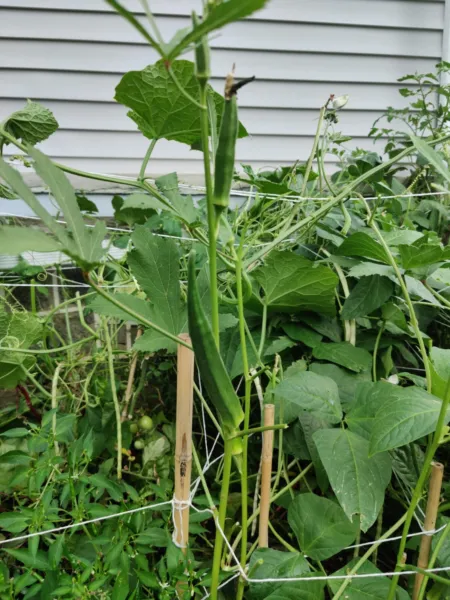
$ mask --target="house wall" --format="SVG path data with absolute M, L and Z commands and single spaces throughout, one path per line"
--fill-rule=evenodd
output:
M 339 130 L 354 137 L 347 147 L 371 146 L 373 142 L 366 137 L 372 123 L 388 105 L 404 106 L 405 100 L 398 93 L 397 79 L 406 73 L 431 71 L 442 55 L 445 1 L 435 0 L 271 0 L 266 8 L 251 18 L 226 27 L 220 35 L 212 36 L 212 85 L 221 92 L 224 77 L 234 61 L 239 78 L 256 74 L 257 80 L 240 92 L 240 116 L 251 135 L 238 143 L 237 161 L 260 167 L 306 159 L 311 147 L 319 109 L 330 93 L 350 95 L 349 103 L 342 113 Z M 126 108 L 114 103 L 114 88 L 127 70 L 141 69 L 158 58 L 137 33 L 102 0 L 0 0 L 0 121 L 30 98 L 41 102 L 52 109 L 62 128 L 40 147 L 53 158 L 78 168 L 101 172 L 136 175 L 148 144 L 126 115 Z M 183 145 L 162 140 L 157 144 L 148 170 L 154 176 L 176 170 L 184 181 L 199 182 L 202 170 L 201 155 Z M 201 0 L 153 0 L 151 4 L 166 39 L 178 28 L 189 24 L 190 10 L 201 6 Z M 141 5 L 138 0 L 122 0 L 125 5 L 144 20 Z

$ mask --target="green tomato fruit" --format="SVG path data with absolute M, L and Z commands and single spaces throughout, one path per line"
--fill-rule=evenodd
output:
M 138 425 L 135 423 L 131 423 L 129 427 L 131 433 L 137 433 L 138 429 Z
M 145 444 L 143 440 L 138 439 L 138 440 L 135 441 L 134 444 L 135 449 L 140 450 L 142 450 L 145 446 Z
M 153 420 L 148 416 L 144 416 L 139 419 L 139 420 L 138 424 L 140 429 L 145 430 L 149 430 L 153 428 Z

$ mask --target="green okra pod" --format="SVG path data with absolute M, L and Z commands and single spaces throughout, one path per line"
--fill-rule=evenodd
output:
M 219 415 L 224 435 L 227 439 L 231 439 L 238 433 L 239 427 L 245 418 L 240 401 L 234 390 L 232 383 L 215 343 L 211 328 L 203 309 L 197 285 L 195 265 L 195 251 L 192 251 L 189 258 L 188 273 L 188 315 L 189 331 L 195 356 L 202 380 L 207 392 Z M 233 454 L 240 454 L 242 450 L 242 442 L 241 438 L 234 438 L 233 443 Z
M 235 150 L 239 126 L 237 100 L 236 94 L 238 89 L 255 78 L 253 77 L 234 83 L 234 74 L 232 71 L 226 78 L 224 97 L 224 105 L 219 135 L 218 145 L 215 160 L 213 203 L 216 208 L 218 215 L 229 205 L 229 198 L 234 174 Z

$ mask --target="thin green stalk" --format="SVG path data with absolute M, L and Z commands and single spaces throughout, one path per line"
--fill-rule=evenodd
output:
M 318 123 L 314 140 L 312 149 L 305 170 L 303 183 L 300 195 L 304 196 L 305 194 L 310 173 L 312 168 L 312 164 L 317 151 L 317 148 L 319 143 L 322 126 L 326 109 L 326 104 L 320 108 Z
M 19 365 L 21 369 L 25 375 L 35 386 L 44 396 L 51 400 L 52 400 L 52 396 L 37 380 L 26 367 L 22 364 Z
M 374 232 L 385 251 L 389 262 L 394 270 L 403 294 L 405 301 L 407 305 L 410 317 L 410 321 L 415 333 L 419 347 L 426 374 L 427 386 L 427 391 L 431 393 L 432 379 L 430 365 L 426 350 L 412 302 L 404 279 L 387 243 L 384 239 L 377 225 L 372 221 L 370 226 Z M 371 216 L 371 212 L 367 202 L 363 199 L 369 217 Z
M 190 102 L 202 111 L 206 113 L 207 109 L 207 96 L 201 97 L 201 101 L 199 102 L 186 91 L 178 80 L 175 74 L 170 66 L 167 69 L 167 70 L 172 80 L 176 86 L 179 92 Z
M 429 474 L 432 460 L 440 442 L 447 418 L 447 412 L 450 402 L 450 378 L 449 378 L 440 411 L 432 442 L 428 446 L 425 456 L 422 470 L 419 477 L 408 509 L 397 556 L 397 563 L 395 571 L 399 570 L 401 562 L 406 545 L 408 532 L 413 518 L 415 510 L 422 496 L 423 489 Z M 387 600 L 394 600 L 400 572 L 392 578 L 388 597 Z
M 154 138 L 149 145 L 141 166 L 138 179 L 140 181 L 144 180 L 145 176 L 146 169 L 152 153 L 155 146 L 158 140 L 157 138 Z
M 56 431 L 57 419 L 56 412 L 58 404 L 57 401 L 57 388 L 59 376 L 64 363 L 59 363 L 55 369 L 53 378 L 52 383 L 52 390 L 51 394 L 52 398 L 51 405 L 52 410 L 54 410 L 52 418 L 52 422 L 53 442 L 55 454 L 59 456 L 59 445 L 56 439 Z
M 222 429 L 219 423 L 206 400 L 198 387 L 194 382 L 193 386 L 195 391 L 199 398 L 204 408 L 217 430 L 219 434 L 223 437 Z
M 450 308 L 450 301 L 440 294 L 429 285 L 430 284 L 425 283 L 425 287 L 432 293 L 432 295 L 448 308 L 449 306 Z
M 211 323 L 213 335 L 219 349 L 219 318 L 217 280 L 217 244 L 216 217 L 215 208 L 213 202 L 213 185 L 211 171 L 211 166 L 209 144 L 209 127 L 207 107 L 207 87 L 200 85 L 200 103 L 206 107 L 200 111 L 201 142 L 202 146 L 204 172 L 206 193 L 207 215 L 208 222 L 209 256 L 210 293 L 211 307 Z
M 306 476 L 306 475 L 311 469 L 313 465 L 311 463 L 303 470 L 285 486 L 276 493 L 271 496 L 270 502 L 272 503 L 293 487 Z M 252 514 L 249 518 L 247 522 L 247 527 L 259 516 L 260 512 L 260 507 L 258 506 L 256 510 Z M 236 537 L 232 545 L 234 551 L 240 541 L 242 536 L 242 531 L 240 531 Z M 231 561 L 231 555 L 228 555 L 227 562 Z
M 199 458 L 194 445 L 192 445 L 192 452 L 194 461 L 197 471 L 198 476 L 202 484 L 204 492 L 208 500 L 209 504 L 209 508 L 217 515 L 217 510 L 209 490 L 203 471 L 202 467 L 200 463 Z
M 300 229 L 317 220 L 328 213 L 332 208 L 346 198 L 363 183 L 374 175 L 384 170 L 388 167 L 402 160 L 403 158 L 416 151 L 414 146 L 407 148 L 392 158 L 381 164 L 376 166 L 367 172 L 358 177 L 349 184 L 334 198 L 324 204 L 316 211 L 290 227 L 286 227 L 272 242 L 263 247 L 246 261 L 245 266 L 256 265 L 257 261 L 266 255 L 287 238 L 291 237 L 295 233 Z M 436 145 L 450 139 L 450 133 L 438 139 L 427 142 L 432 146 Z
M 266 336 L 267 324 L 267 313 L 268 309 L 267 302 L 263 301 L 263 309 L 261 329 L 261 337 L 258 352 L 259 357 L 262 357 L 263 353 Z
M 437 582 L 447 585 L 445 586 L 450 586 L 450 580 L 436 574 L 428 572 L 427 570 L 414 565 L 406 564 L 401 564 L 401 568 L 415 571 L 424 575 L 427 576 L 427 580 L 429 577 Z
M 77 341 L 71 344 L 51 349 L 44 349 L 40 350 L 38 349 L 34 350 L 18 348 L 7 348 L 7 351 L 29 355 L 44 355 L 51 354 L 59 352 L 66 351 L 73 349 L 73 348 L 84 344 L 95 339 L 98 337 L 93 335 Z
M 383 540 L 391 537 L 394 532 L 405 522 L 406 518 L 406 514 L 404 514 L 396 523 L 373 543 L 357 562 L 347 574 L 348 576 L 353 575 L 357 573 L 359 569 L 368 559 L 375 551 Z M 331 600 L 339 600 L 343 595 L 346 589 L 352 580 L 350 578 L 343 581 L 340 587 L 336 593 Z
M 225 521 L 228 502 L 229 489 L 232 460 L 232 444 L 229 440 L 225 440 L 224 447 L 224 459 L 218 518 L 218 524 L 223 532 L 225 528 Z M 216 527 L 216 532 L 214 548 L 210 595 L 211 600 L 218 600 L 218 590 L 223 544 L 223 538 L 220 530 Z
M 109 373 L 111 389 L 115 412 L 116 420 L 117 451 L 117 477 L 120 481 L 122 477 L 122 432 L 121 413 L 119 401 L 118 399 L 115 378 L 114 361 L 112 349 L 111 339 L 107 323 L 104 320 L 104 331 L 106 347 L 108 358 Z
M 140 315 L 121 302 L 113 295 L 111 295 L 106 292 L 92 280 L 89 274 L 87 274 L 87 281 L 96 292 L 104 298 L 125 312 L 138 322 L 157 331 L 178 344 L 185 346 L 187 348 L 192 350 L 192 346 L 181 339 Z
M 31 281 L 30 293 L 31 311 L 34 316 L 37 312 L 36 307 L 36 294 L 35 281 L 34 277 Z
M 377 520 L 375 539 L 380 539 L 381 535 L 382 535 L 383 517 L 383 511 L 384 507 L 382 506 L 378 515 Z M 373 562 L 375 566 L 377 565 L 378 551 L 378 545 L 375 549 L 373 558 Z
M 242 430 L 238 433 L 233 436 L 233 439 L 240 437 L 250 436 L 256 433 L 259 433 L 270 430 L 283 430 L 288 428 L 288 424 L 274 424 L 276 425 L 264 426 L 256 427 Z
M 147 0 L 141 0 L 141 3 L 148 19 L 149 23 L 158 42 L 161 47 L 165 46 L 164 45 L 164 41 L 158 27 L 150 8 Z
M 286 548 L 289 552 L 296 553 L 299 551 L 296 549 L 283 538 L 275 529 L 269 519 L 268 524 L 268 526 L 270 530 L 273 534 L 276 539 Z
M 432 569 L 436 561 L 440 551 L 447 538 L 447 537 L 450 532 L 450 524 L 448 524 L 446 528 L 442 532 L 436 545 L 433 552 L 428 564 L 428 569 Z M 417 600 L 423 600 L 429 578 L 428 572 L 423 578 L 421 586 Z M 447 578 L 447 584 L 449 581 Z
M 379 328 L 375 342 L 374 346 L 372 366 L 373 381 L 376 382 L 377 380 L 377 357 L 379 346 L 384 329 L 385 325 L 384 320 Z
M 239 329 L 243 367 L 243 371 L 245 379 L 244 420 L 243 430 L 249 430 L 251 402 L 251 388 L 252 384 L 250 377 L 245 326 L 245 321 L 242 280 L 242 252 L 243 248 L 241 243 L 236 262 L 236 287 L 238 306 Z M 241 531 L 242 536 L 240 561 L 242 569 L 246 567 L 247 556 L 248 524 L 248 482 L 247 478 L 248 474 L 248 436 L 244 436 L 242 444 L 241 492 L 242 499 L 241 508 L 241 518 L 242 522 Z M 242 600 L 245 586 L 245 581 L 240 577 L 237 591 L 236 600 Z

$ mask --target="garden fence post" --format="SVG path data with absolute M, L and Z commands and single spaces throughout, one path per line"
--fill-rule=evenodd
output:
M 430 531 L 435 529 L 436 521 L 438 512 L 444 468 L 443 464 L 437 462 L 433 462 L 429 484 L 429 489 L 424 526 L 424 531 Z M 422 569 L 427 569 L 429 560 L 429 556 L 432 543 L 433 536 L 424 534 L 421 539 L 418 562 L 417 566 Z M 415 577 L 413 596 L 413 600 L 417 600 L 424 575 L 423 573 L 418 573 Z
M 262 459 L 261 482 L 260 514 L 259 523 L 259 539 L 258 544 L 260 548 L 268 547 L 268 523 L 270 506 L 271 484 L 272 466 L 273 448 L 274 432 L 272 428 L 263 432 Z M 266 404 L 264 407 L 264 426 L 270 427 L 274 425 L 275 411 L 275 406 L 272 404 Z
M 194 360 L 194 352 L 179 343 L 177 358 L 177 393 L 176 426 L 175 473 L 174 512 L 173 510 L 174 530 L 173 541 L 186 554 L 189 536 L 189 507 L 192 459 L 192 428 L 193 406 Z M 190 344 L 190 338 L 188 334 L 180 334 L 179 338 Z

